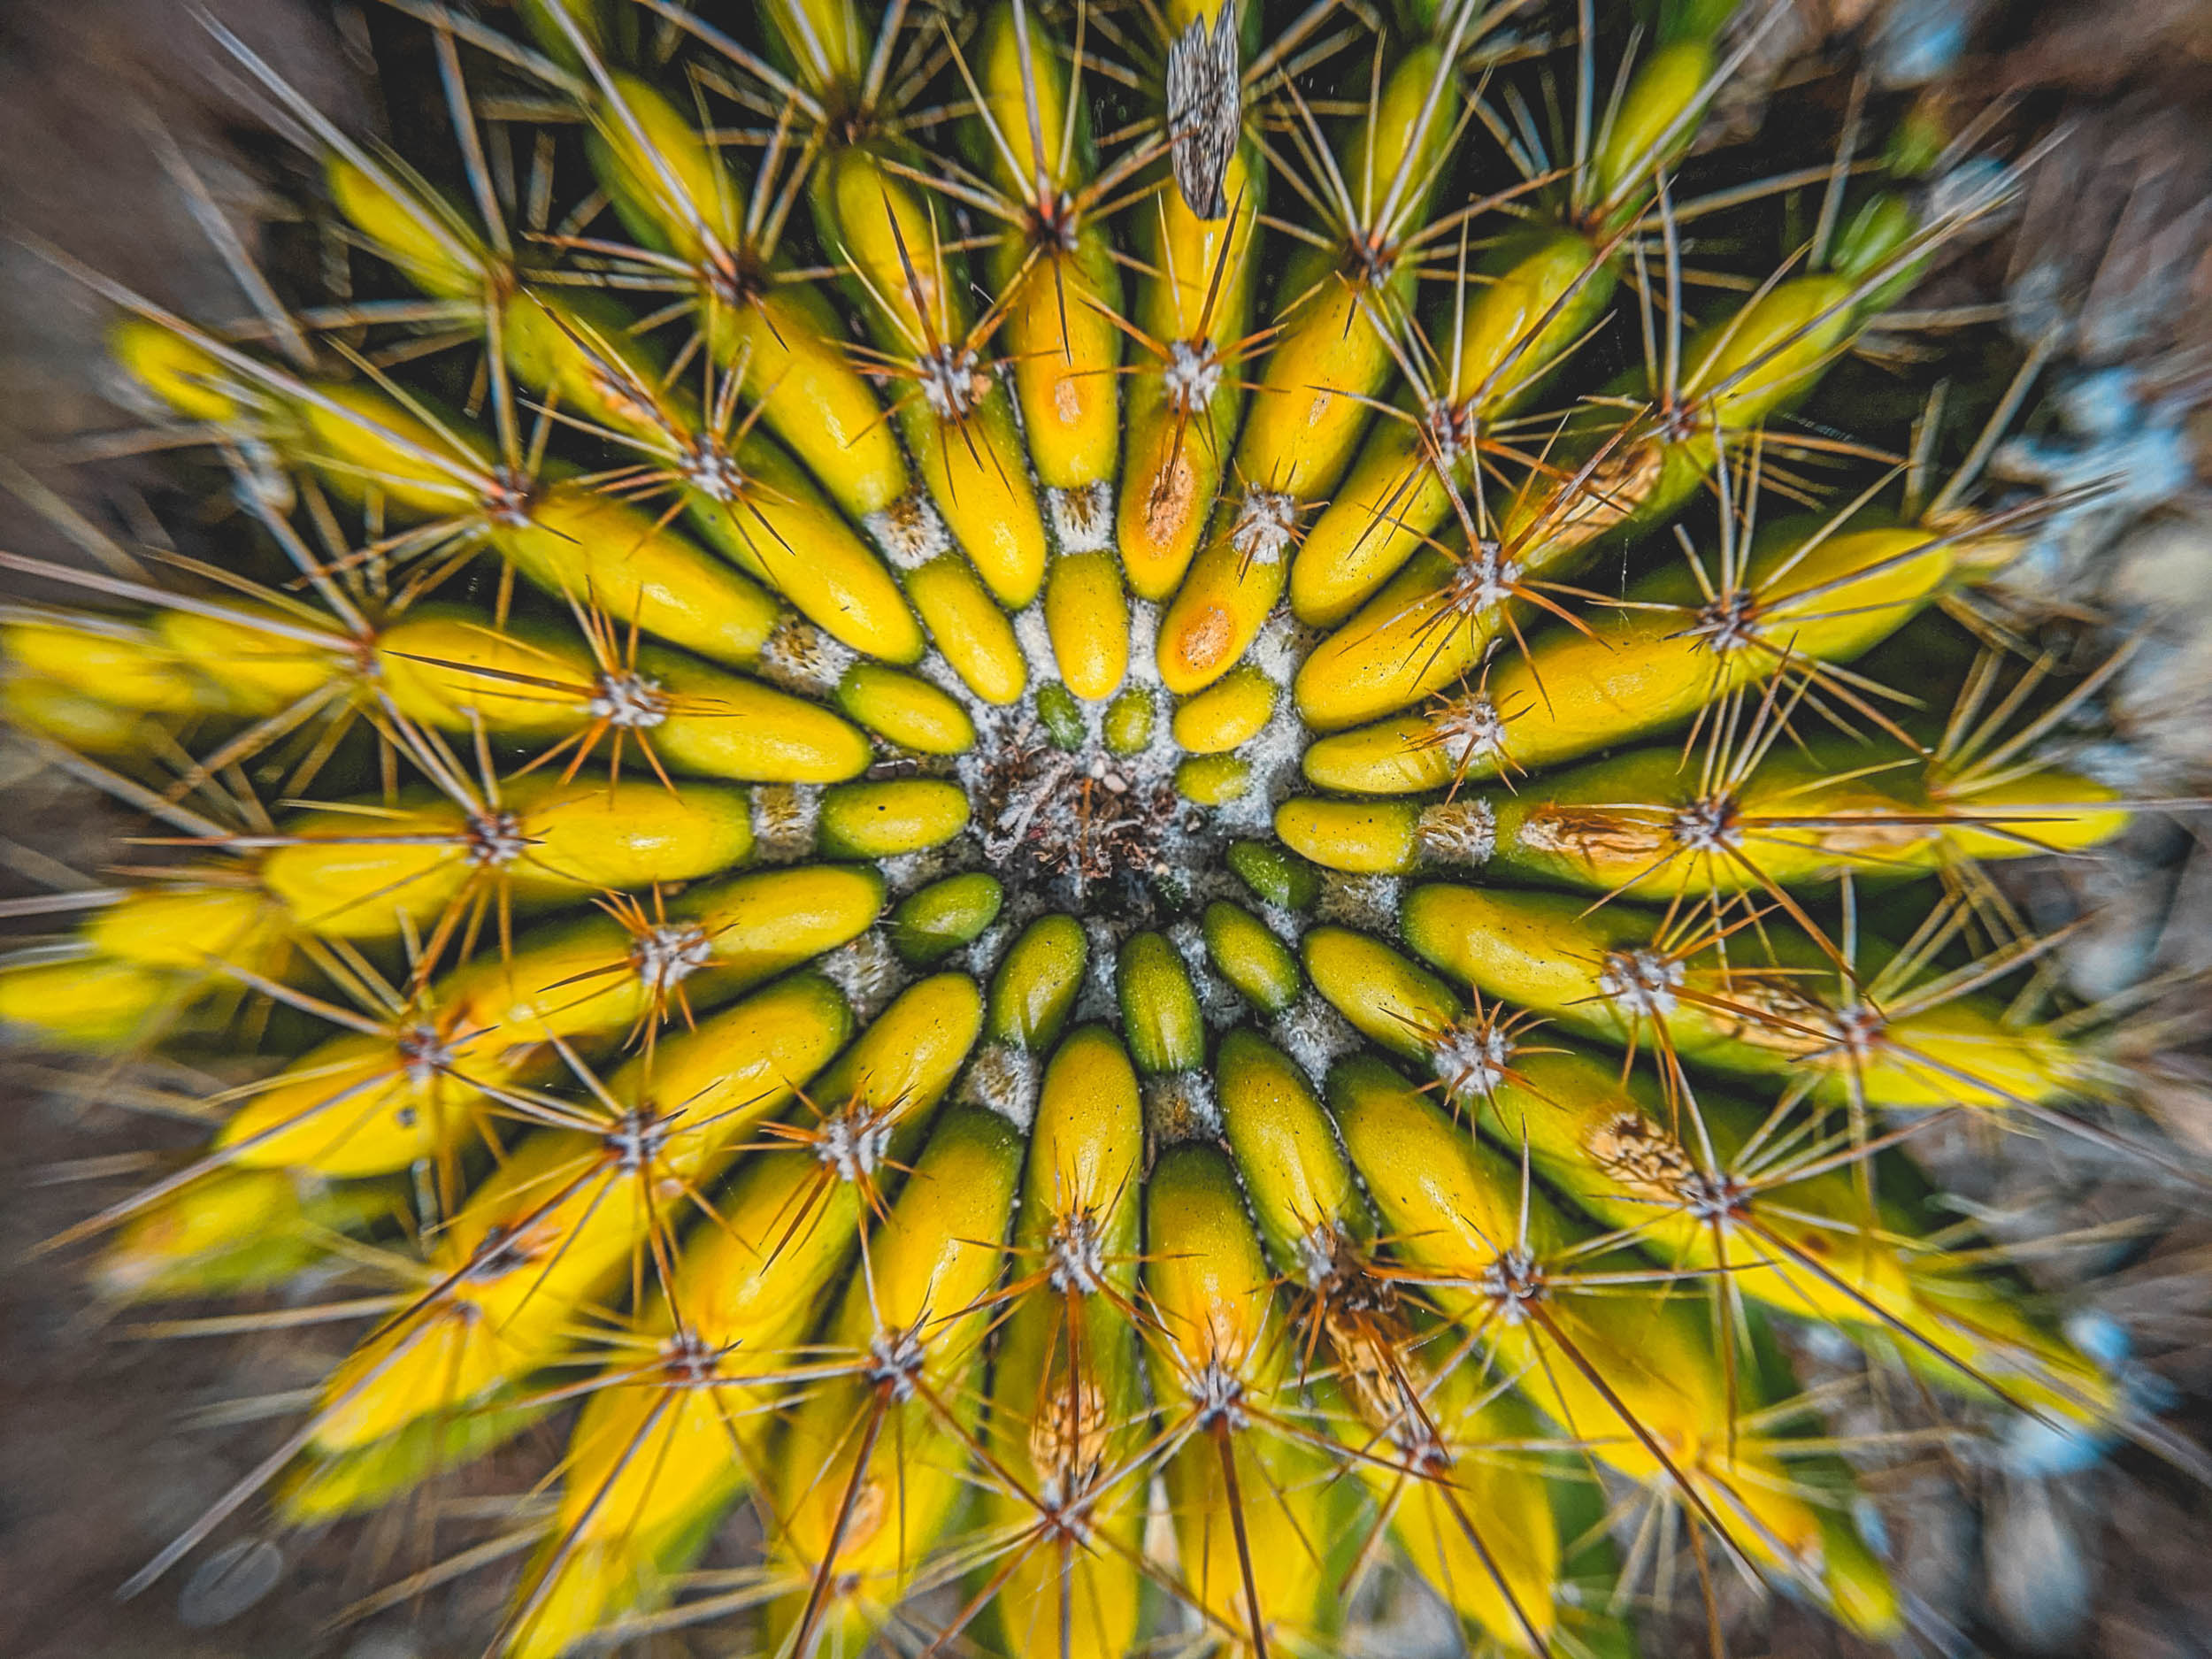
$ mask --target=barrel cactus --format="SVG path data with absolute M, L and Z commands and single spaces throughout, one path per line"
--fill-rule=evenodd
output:
M 1874 1479 L 1919 1443 L 1976 1462 L 2086 1459 L 2122 1439 L 2187 1463 L 2108 1341 L 2046 1299 L 1949 1204 L 1931 1139 L 2069 1138 L 2177 1164 L 2137 1123 L 2110 1010 L 2067 1004 L 2018 861 L 2093 852 L 2147 807 L 2078 761 L 2099 680 L 2039 657 L 1977 599 L 2053 507 L 1982 477 L 2034 380 L 1912 331 L 1907 296 L 2004 211 L 2024 162 L 1952 108 L 1870 92 L 1845 70 L 1735 100 L 1774 19 L 1755 4 L 1076 4 L 517 0 L 511 12 L 403 7 L 402 153 L 343 132 L 211 22 L 296 147 L 311 211 L 270 234 L 246 317 L 180 318 L 104 280 L 120 376 L 209 507 L 180 551 L 99 541 L 84 568 L 17 565 L 77 594 L 8 614 L 4 703 L 22 741 L 144 817 L 146 848 L 61 940 L 0 972 L 0 1014 L 34 1041 L 109 1058 L 188 1060 L 211 1138 L 65 1235 L 111 1303 L 245 1297 L 268 1324 L 353 1318 L 359 1333 L 259 1466 L 146 1564 L 142 1589 L 247 1516 L 300 1529 L 384 1508 L 526 1446 L 544 1452 L 495 1540 L 427 1570 L 508 1573 L 495 1651 L 548 1659 L 712 1621 L 761 1653 L 1328 1651 L 1414 1596 L 1482 1651 L 1628 1654 L 1650 1609 L 1781 1595 L 1876 1640 L 1933 1617 L 1897 1587 Z

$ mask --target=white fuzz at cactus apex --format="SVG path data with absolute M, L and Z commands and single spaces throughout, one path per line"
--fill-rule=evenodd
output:
M 143 818 L 131 860 L 63 939 L 0 965 L 0 1019 L 85 1064 L 189 1081 L 204 1139 L 67 1230 L 111 1298 L 250 1297 L 247 1324 L 347 1332 L 261 1464 L 153 1553 L 132 1593 L 237 1532 L 456 1509 L 374 1607 L 491 1585 L 488 1653 L 556 1659 L 711 1624 L 729 1651 L 771 1655 L 1386 1652 L 1417 1598 L 1471 1652 L 1583 1658 L 1730 1643 L 1779 1597 L 1869 1641 L 1942 1643 L 1965 1610 L 1924 1595 L 1905 1494 L 2056 1440 L 2090 1482 L 2115 1445 L 2208 1472 L 2071 1294 L 1982 1227 L 1926 1147 L 1954 1129 L 2197 1176 L 2142 1111 L 2145 1028 L 2129 1001 L 2071 1005 L 2050 972 L 2050 872 L 2182 805 L 2101 782 L 2102 667 L 1999 616 L 1986 592 L 2061 502 L 1986 478 L 2042 367 L 1910 301 L 2000 226 L 2039 150 L 2015 114 L 1868 87 L 1846 51 L 1774 85 L 1755 134 L 1708 120 L 1776 21 L 1764 0 L 894 4 L 411 0 L 373 19 L 391 143 L 342 131 L 218 23 L 204 27 L 289 141 L 301 211 L 234 250 L 257 310 L 181 318 L 81 265 L 179 501 L 174 547 L 104 540 L 96 570 L 4 560 L 59 594 L 0 616 L 0 701 L 21 742 Z

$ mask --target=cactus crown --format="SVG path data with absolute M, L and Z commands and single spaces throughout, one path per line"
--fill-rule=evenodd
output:
M 656 0 L 517 0 L 512 19 L 406 7 L 451 147 L 409 162 L 337 130 L 224 34 L 316 167 L 336 298 L 260 281 L 257 319 L 185 320 L 103 282 L 142 407 L 233 486 L 207 557 L 127 549 L 72 580 L 101 607 L 12 612 L 5 699 L 26 741 L 146 814 L 166 850 L 46 959 L 0 973 L 0 1013 L 54 1045 L 224 1071 L 212 1141 L 78 1229 L 115 1298 L 266 1292 L 309 1269 L 381 1286 L 280 1455 L 149 1563 L 150 1583 L 250 1504 L 301 1525 L 390 1503 L 511 1443 L 554 1451 L 495 1647 L 534 1656 L 727 1618 L 766 1652 L 1318 1650 L 1419 1581 L 1485 1650 L 1613 1654 L 1668 1594 L 1680 1535 L 1708 1592 L 1729 1567 L 1881 1639 L 1909 1623 L 1860 1489 L 1914 1438 L 1836 1427 L 1886 1410 L 1993 1458 L 2023 1420 L 2080 1445 L 2158 1430 L 1987 1245 L 1939 1220 L 1910 1155 L 1952 1122 L 2086 1133 L 2127 1079 L 2030 970 L 2041 949 L 1997 879 L 2008 860 L 2094 848 L 2138 810 L 2055 749 L 2096 681 L 2063 694 L 1961 627 L 2038 509 L 1972 505 L 1982 444 L 1939 493 L 1927 475 L 1972 436 L 1907 414 L 1861 363 L 1874 323 L 2007 194 L 2011 172 L 1924 150 L 1936 188 L 1876 158 L 1883 106 L 1817 78 L 1776 103 L 1756 157 L 1707 119 L 1770 26 L 1762 7 L 1483 4 L 909 7 L 785 0 L 718 13 Z M 761 1541 L 741 1570 L 696 1564 L 741 1505 Z

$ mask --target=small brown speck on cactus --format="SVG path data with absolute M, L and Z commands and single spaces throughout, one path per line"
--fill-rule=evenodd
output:
M 66 1231 L 105 1305 L 241 1298 L 159 1325 L 173 1335 L 349 1322 L 351 1347 L 296 1398 L 273 1449 L 122 1586 L 139 1592 L 244 1527 L 315 1528 L 476 1480 L 472 1519 L 365 1606 L 503 1573 L 492 1653 L 552 1659 L 709 1624 L 762 1655 L 1397 1652 L 1381 1610 L 1419 1594 L 1479 1652 L 1622 1655 L 1776 1595 L 1871 1641 L 1943 1639 L 1881 1521 L 1900 1471 L 2077 1468 L 2118 1444 L 2207 1473 L 2094 1312 L 2041 1294 L 1926 1146 L 2027 1137 L 2201 1182 L 2136 1106 L 2147 1047 L 2127 997 L 2082 1005 L 2046 971 L 2057 933 L 2018 877 L 2182 805 L 2100 761 L 2097 699 L 2119 668 L 2039 649 L 1985 595 L 2071 498 L 1990 480 L 2045 361 L 1958 349 L 1971 328 L 1909 297 L 2018 204 L 2032 142 L 1841 71 L 1740 87 L 1773 53 L 1761 4 L 907 4 L 524 0 L 501 11 L 408 3 L 392 18 L 396 148 L 353 137 L 216 21 L 204 24 L 299 150 L 303 219 L 269 227 L 250 315 L 185 318 L 47 250 L 116 312 L 113 357 L 200 511 L 180 549 L 103 542 L 95 565 L 0 563 L 76 592 L 0 618 L 1 697 L 20 742 L 144 818 L 130 869 L 42 908 L 74 929 L 0 972 L 0 1018 L 33 1044 L 189 1083 L 204 1142 Z

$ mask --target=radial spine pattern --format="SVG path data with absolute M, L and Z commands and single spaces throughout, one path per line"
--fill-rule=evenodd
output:
M 1705 120 L 1772 21 L 1763 5 L 1148 4 L 874 10 L 849 0 L 517 0 L 511 15 L 410 3 L 377 24 L 418 74 L 392 108 L 451 125 L 443 184 L 337 128 L 211 22 L 319 180 L 320 257 L 242 271 L 251 316 L 185 319 L 81 271 L 119 310 L 114 351 L 145 416 L 216 489 L 200 543 L 97 547 L 62 603 L 8 612 L 4 703 L 25 741 L 146 817 L 150 844 L 65 941 L 0 972 L 0 1017 L 57 1048 L 195 1062 L 211 1139 L 73 1232 L 115 1302 L 343 1284 L 343 1306 L 268 1313 L 360 1328 L 271 1457 L 145 1567 L 151 1584 L 245 1510 L 315 1525 L 541 1448 L 507 1527 L 411 1587 L 501 1563 L 514 1584 L 494 1649 L 541 1659 L 714 1619 L 766 1653 L 1321 1653 L 1416 1581 L 1483 1651 L 1621 1655 L 1674 1578 L 1780 1592 L 1878 1640 L 1911 1624 L 1864 1484 L 1923 1434 L 1991 1461 L 2133 1440 L 2181 1458 L 2109 1351 L 2085 1352 L 1913 1162 L 1932 1126 L 2124 1140 L 2128 1071 L 2100 1013 L 2055 1002 L 2001 864 L 2097 847 L 2144 807 L 2069 760 L 2101 679 L 2060 681 L 1975 611 L 2045 506 L 1986 496 L 1978 474 L 2034 371 L 1947 421 L 1924 351 L 1869 331 L 2010 196 L 2016 171 L 1842 75 L 1777 95 L 1753 156 Z M 698 1565 L 715 1538 L 747 1540 L 741 1567 Z M 1915 1427 L 1868 1430 L 1902 1392 Z

